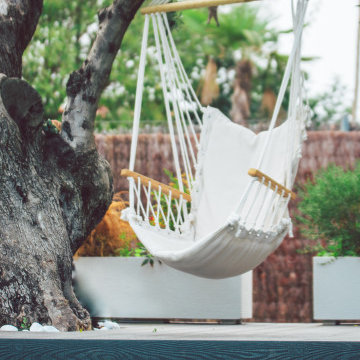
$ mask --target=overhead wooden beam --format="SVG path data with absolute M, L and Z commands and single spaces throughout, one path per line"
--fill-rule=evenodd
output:
M 184 11 L 182 10 L 201 8 L 208 7 L 238 3 L 245 3 L 255 1 L 260 1 L 258 0 L 189 0 L 185 1 L 181 1 L 173 3 L 170 3 L 145 7 L 140 10 L 143 15 L 161 12 L 165 12 Z

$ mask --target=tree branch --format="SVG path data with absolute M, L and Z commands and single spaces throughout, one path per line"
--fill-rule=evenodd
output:
M 2 44 L 0 48 L 0 73 L 4 73 L 9 77 L 16 77 L 20 78 L 22 73 L 22 56 L 34 33 L 40 16 L 42 11 L 43 4 L 43 0 L 24 0 L 20 1 L 6 0 L 2 0 L 0 8 L 0 43 Z
M 63 117 L 62 130 L 61 135 L 64 139 L 74 149 L 85 151 L 95 148 L 93 133 L 94 123 L 98 102 L 101 94 L 109 78 L 113 62 L 120 47 L 124 35 L 132 19 L 144 0 L 115 0 L 111 6 L 102 10 L 98 14 L 100 27 L 87 59 L 85 60 L 80 69 L 72 73 L 67 84 L 67 92 L 68 100 Z

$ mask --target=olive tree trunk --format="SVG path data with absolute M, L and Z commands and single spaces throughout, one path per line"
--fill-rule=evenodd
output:
M 0 0 L 0 199 L 0 326 L 4 324 L 20 325 L 23 320 L 51 324 L 61 330 L 89 329 L 91 325 L 89 314 L 77 301 L 72 288 L 72 256 L 93 228 L 102 218 L 111 202 L 113 191 L 111 171 L 109 165 L 96 151 L 93 133 L 95 115 L 99 98 L 104 87 L 108 80 L 113 61 L 120 46 L 124 33 L 143 0 L 115 0 L 111 6 L 99 12 L 99 31 L 87 59 L 80 68 L 71 74 L 67 86 L 68 101 L 63 117 L 61 133 L 43 132 L 43 107 L 40 95 L 27 83 L 21 79 L 22 55 L 34 32 L 42 9 L 42 0 Z

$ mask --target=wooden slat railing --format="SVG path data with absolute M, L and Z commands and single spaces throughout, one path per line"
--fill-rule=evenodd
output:
M 279 183 L 259 170 L 251 168 L 250 170 L 249 168 L 248 174 L 253 177 L 257 177 L 259 181 L 263 181 L 264 178 L 264 185 L 269 186 L 269 182 L 270 184 L 270 188 L 275 191 L 282 196 L 287 198 L 290 194 L 292 199 L 296 199 L 296 194 L 289 189 Z
M 173 198 L 179 199 L 181 197 L 185 200 L 189 202 L 191 202 L 191 196 L 172 187 L 140 174 L 133 171 L 127 169 L 123 169 L 121 172 L 121 176 L 134 178 L 133 179 L 137 182 L 138 178 L 140 178 L 140 182 L 145 186 L 149 186 L 149 181 L 151 184 L 151 189 L 159 191 L 160 186 L 161 187 L 161 191 L 166 194 L 168 194 L 171 192 L 172 199 Z

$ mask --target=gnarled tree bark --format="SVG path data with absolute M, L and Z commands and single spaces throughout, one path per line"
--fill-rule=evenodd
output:
M 78 302 L 73 292 L 71 280 L 72 256 L 93 228 L 102 218 L 111 202 L 113 192 L 110 166 L 96 151 L 93 134 L 94 122 L 98 101 L 109 76 L 114 59 L 120 47 L 124 33 L 143 0 L 115 0 L 111 6 L 99 12 L 100 29 L 87 59 L 80 68 L 71 74 L 67 86 L 68 103 L 64 112 L 61 133 L 46 133 L 42 130 L 43 120 L 43 107 L 40 95 L 27 83 L 21 79 L 21 57 L 35 30 L 42 8 L 42 0 L 1 0 L 0 5 L 0 127 L 0 301 L 0 326 L 4 324 L 20 325 L 25 317 L 27 321 L 51 324 L 61 330 L 89 329 L 91 325 L 89 314 Z

